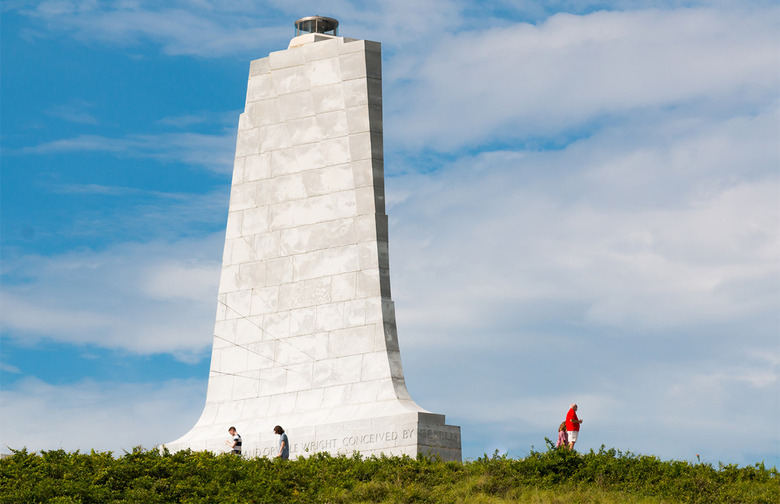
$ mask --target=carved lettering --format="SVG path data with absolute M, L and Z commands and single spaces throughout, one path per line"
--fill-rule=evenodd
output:
M 457 441 L 459 437 L 457 433 L 446 431 L 442 431 L 430 429 L 422 429 L 419 433 L 420 439 L 426 439 L 435 441 L 438 440 L 453 441 Z

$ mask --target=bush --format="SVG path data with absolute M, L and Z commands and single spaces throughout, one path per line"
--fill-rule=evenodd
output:
M 0 462 L 0 503 L 240 503 L 290 502 L 301 503 L 394 503 L 398 502 L 443 503 L 480 502 L 501 503 L 521 500 L 545 503 L 572 501 L 609 503 L 628 502 L 743 503 L 780 503 L 780 479 L 776 468 L 767 469 L 763 464 L 740 468 L 734 465 L 720 465 L 717 469 L 708 464 L 668 461 L 603 448 L 583 454 L 551 447 L 545 452 L 531 451 L 527 458 L 513 459 L 496 453 L 463 463 L 444 462 L 433 458 L 336 456 L 320 453 L 293 461 L 260 458 L 246 459 L 229 454 L 185 451 L 172 454 L 166 451 L 135 449 L 118 457 L 109 452 L 84 454 L 60 450 L 35 453 L 19 450 Z

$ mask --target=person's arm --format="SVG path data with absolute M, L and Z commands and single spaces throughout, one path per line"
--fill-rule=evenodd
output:
M 286 443 L 284 440 L 281 440 L 280 447 L 278 455 L 278 457 L 281 457 L 285 447 Z

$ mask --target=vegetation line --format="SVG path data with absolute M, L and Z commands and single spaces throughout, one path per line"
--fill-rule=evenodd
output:
M 0 503 L 212 503 L 216 504 L 247 503 L 493 503 L 524 502 L 546 504 L 569 502 L 614 504 L 687 503 L 754 503 L 767 504 L 780 502 L 780 476 L 776 467 L 766 468 L 763 463 L 745 467 L 671 461 L 604 448 L 584 454 L 553 448 L 551 442 L 546 452 L 532 451 L 526 458 L 514 459 L 496 454 L 461 463 L 445 462 L 433 458 L 337 456 L 319 453 L 293 461 L 260 458 L 246 459 L 233 455 L 186 451 L 174 454 L 138 448 L 117 458 L 110 452 L 84 454 L 60 450 L 35 453 L 19 450 L 0 462 Z

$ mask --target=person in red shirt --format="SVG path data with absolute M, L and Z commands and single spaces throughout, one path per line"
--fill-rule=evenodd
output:
M 577 417 L 576 410 L 577 412 L 578 407 L 576 403 L 572 403 L 566 417 L 566 428 L 568 440 L 568 447 L 573 450 L 578 437 L 578 433 L 580 429 L 580 424 L 584 421 Z

